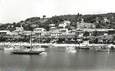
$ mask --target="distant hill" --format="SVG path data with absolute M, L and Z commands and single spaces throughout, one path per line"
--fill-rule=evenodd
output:
M 57 25 L 65 20 L 71 21 L 71 26 L 75 27 L 76 23 L 81 21 L 81 18 L 83 18 L 86 23 L 94 23 L 96 26 L 96 28 L 114 28 L 115 30 L 115 13 L 100 14 L 94 14 L 84 15 L 77 13 L 79 14 L 73 15 L 67 15 L 53 16 L 49 18 L 47 18 L 44 16 L 43 18 L 37 17 L 33 17 L 25 19 L 27 20 L 20 21 L 17 23 L 13 22 L 15 23 L 8 23 L 0 25 L 0 30 L 8 30 L 12 31 L 16 29 L 14 28 L 21 26 L 21 25 L 23 26 L 25 30 L 32 30 L 33 28 L 40 27 L 44 28 L 48 30 L 49 30 L 49 24 L 55 24 L 57 28 L 59 26 Z M 109 21 L 110 22 L 104 22 L 104 18 L 106 17 Z M 98 20 L 98 24 L 97 22 Z

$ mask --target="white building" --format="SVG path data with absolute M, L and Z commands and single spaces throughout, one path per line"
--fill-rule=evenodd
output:
M 68 34 L 68 29 L 64 28 L 60 29 L 58 29 L 60 33 L 64 34 Z
M 16 27 L 16 31 L 15 29 L 12 33 L 14 33 L 14 35 L 21 34 L 22 34 L 24 30 L 23 27 Z
M 11 35 L 13 33 L 8 30 L 0 30 L 0 35 Z
M 110 21 L 106 18 L 108 17 L 104 17 L 103 20 L 104 23 L 109 23 Z
M 35 34 L 33 32 L 29 31 L 23 31 L 23 34 L 26 35 L 30 35 Z
M 43 28 L 35 28 L 33 31 L 37 33 L 38 32 L 42 32 L 47 31 Z
M 58 27 L 60 28 L 64 28 L 69 25 L 70 25 L 71 22 L 69 21 L 65 21 L 61 23 L 60 23 Z
M 49 32 L 50 36 L 57 37 L 61 35 L 65 35 L 68 34 L 68 29 L 64 28 L 59 28 L 61 29 L 50 30 Z
M 23 27 L 16 27 L 16 30 L 14 30 L 19 32 L 20 31 L 24 31 Z
M 40 36 L 45 34 L 46 30 L 43 28 L 35 28 L 33 31 L 33 33 Z
M 55 24 L 49 24 L 50 30 L 55 30 L 56 28 Z

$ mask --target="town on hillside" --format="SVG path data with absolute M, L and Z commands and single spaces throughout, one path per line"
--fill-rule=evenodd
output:
M 25 21 L 21 21 L 17 23 L 14 22 L 14 23 L 1 24 L 0 27 L 0 42 L 29 42 L 30 38 L 30 34 L 32 37 L 32 42 L 39 43 L 47 43 L 68 44 L 78 44 L 83 43 L 87 41 L 87 43 L 96 44 L 115 44 L 115 30 L 114 26 L 115 22 L 114 21 L 115 17 L 114 17 L 115 15 L 111 13 L 99 15 L 82 15 L 78 13 L 77 15 L 68 15 L 58 16 L 54 16 L 50 18 L 46 18 L 45 14 L 43 17 L 43 18 L 38 17 L 34 17 L 26 19 Z

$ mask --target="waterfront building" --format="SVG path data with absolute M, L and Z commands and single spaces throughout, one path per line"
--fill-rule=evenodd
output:
M 98 42 L 101 43 L 106 43 L 104 44 L 111 43 L 112 43 L 113 39 L 113 36 L 111 35 L 104 35 L 96 37 L 98 38 Z
M 76 40 L 80 38 L 81 39 L 86 40 L 90 40 L 91 42 L 98 43 L 108 43 L 113 42 L 113 39 L 110 39 L 114 36 L 112 35 L 115 34 L 115 30 L 113 29 L 80 29 L 78 30 L 77 28 L 76 32 L 75 37 L 76 35 Z M 91 37 L 95 37 L 96 38 L 91 38 Z M 113 32 L 114 32 L 114 33 L 113 34 Z M 111 33 L 112 33 L 112 34 L 111 35 Z
M 12 31 L 10 35 L 18 35 L 18 33 L 13 31 Z
M 0 30 L 0 35 L 9 35 L 13 33 L 8 30 Z

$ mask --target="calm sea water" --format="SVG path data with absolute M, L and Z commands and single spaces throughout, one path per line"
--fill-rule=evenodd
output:
M 48 53 L 48 55 L 47 56 L 31 55 L 32 56 L 28 55 L 11 55 L 7 53 L 5 53 L 2 51 L 0 51 L 0 71 L 115 71 L 115 52 L 109 52 L 111 53 L 105 52 L 96 52 L 79 50 L 76 54 L 70 54 L 66 53 L 65 48 L 48 48 L 46 49 Z

